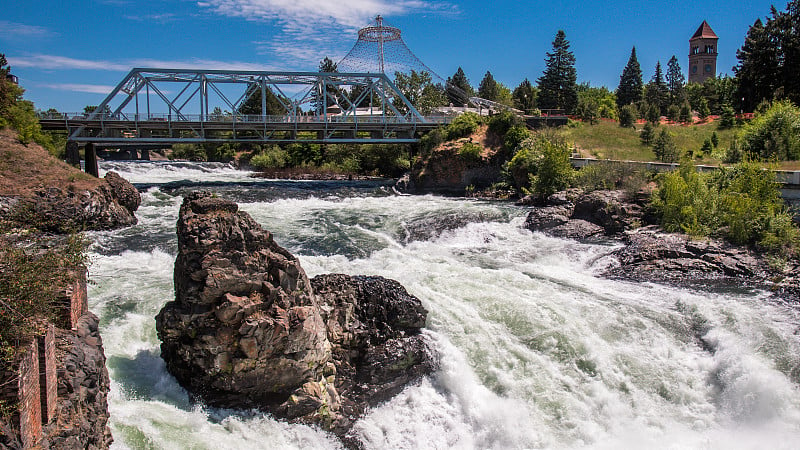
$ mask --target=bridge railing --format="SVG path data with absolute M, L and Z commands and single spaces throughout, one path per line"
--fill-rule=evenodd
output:
M 215 123 L 267 123 L 271 124 L 286 123 L 349 123 L 372 124 L 407 124 L 414 123 L 447 124 L 452 121 L 452 117 L 439 115 L 424 117 L 425 123 L 414 118 L 396 117 L 390 117 L 379 115 L 331 115 L 326 116 L 312 115 L 299 115 L 295 116 L 285 115 L 254 115 L 226 114 L 201 116 L 203 115 L 158 113 L 142 114 L 120 112 L 122 113 L 114 115 L 109 114 L 96 116 L 91 120 L 101 122 L 117 122 L 121 123 L 138 122 L 192 122 Z M 39 120 L 59 120 L 80 122 L 88 120 L 89 114 L 81 112 L 66 113 L 44 112 L 39 114 Z

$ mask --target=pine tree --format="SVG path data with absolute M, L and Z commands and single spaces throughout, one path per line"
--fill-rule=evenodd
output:
M 619 109 L 628 104 L 637 103 L 642 100 L 643 90 L 643 84 L 641 68 L 637 59 L 635 47 L 633 47 L 629 60 L 620 77 L 620 83 L 616 91 L 617 97 L 617 104 Z
M 678 106 L 682 104 L 686 98 L 685 85 L 685 78 L 683 74 L 677 58 L 674 54 L 668 62 L 667 72 L 665 76 L 667 88 L 669 92 L 669 104 Z
M 800 61 L 800 0 L 793 0 L 788 3 L 786 11 L 778 12 L 772 7 L 772 17 L 769 21 L 768 28 L 775 41 L 777 41 L 780 53 L 779 58 L 781 65 L 779 70 L 780 82 L 784 96 L 797 104 L 800 104 Z
M 732 69 L 738 81 L 737 99 L 743 99 L 740 107 L 746 111 L 753 111 L 762 100 L 769 100 L 773 98 L 777 83 L 779 70 L 778 49 L 775 42 L 761 20 L 757 19 L 749 29 L 743 45 L 735 54 L 740 63 Z
M 663 77 L 661 66 L 659 61 L 656 66 L 654 75 L 648 84 L 645 89 L 645 99 L 649 104 L 658 108 L 658 115 L 665 114 L 669 102 L 669 92 Z
M 488 100 L 492 101 L 496 101 L 498 97 L 498 88 L 497 83 L 494 79 L 491 73 L 488 70 L 480 83 L 478 91 L 478 97 Z
M 456 72 L 451 78 L 448 78 L 446 83 L 448 100 L 455 106 L 461 107 L 466 105 L 469 101 L 469 97 L 474 96 L 475 92 L 471 85 L 462 68 L 459 66 Z
M 547 53 L 545 73 L 537 80 L 539 86 L 538 105 L 544 109 L 562 109 L 568 114 L 573 113 L 578 103 L 577 86 L 577 73 L 575 67 L 575 57 L 569 50 L 570 45 L 563 30 L 559 30 L 552 44 L 553 51 Z
M 532 110 L 536 108 L 536 104 L 537 94 L 536 90 L 528 79 L 526 78 L 515 88 L 512 95 L 514 107 L 519 109 L 529 114 Z

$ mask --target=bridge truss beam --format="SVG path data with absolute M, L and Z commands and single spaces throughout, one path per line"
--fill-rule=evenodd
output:
M 446 117 L 424 117 L 386 75 L 381 73 L 344 73 L 190 70 L 133 68 L 92 113 L 61 114 L 41 119 L 42 127 L 68 129 L 70 141 L 111 146 L 118 144 L 156 144 L 224 142 L 279 143 L 283 142 L 366 143 L 374 142 L 393 143 L 415 142 L 419 132 L 427 131 L 449 121 Z M 242 107 L 256 92 L 260 94 L 261 103 L 260 114 L 242 114 Z M 267 114 L 267 98 L 274 96 L 280 105 L 278 114 Z

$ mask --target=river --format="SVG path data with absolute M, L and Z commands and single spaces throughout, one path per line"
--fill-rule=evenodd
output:
M 398 280 L 430 310 L 425 332 L 440 355 L 440 369 L 388 402 L 369 411 L 354 428 L 368 449 L 626 449 L 797 449 L 800 437 L 800 308 L 770 299 L 768 293 L 730 289 L 713 292 L 604 279 L 597 274 L 617 262 L 609 255 L 615 244 L 589 245 L 529 232 L 522 227 L 527 210 L 505 203 L 426 196 L 400 196 L 380 182 L 316 182 L 260 180 L 221 164 L 105 162 L 100 171 L 116 170 L 143 191 L 138 226 L 116 231 L 92 233 L 89 308 L 98 314 L 112 383 L 109 401 L 114 449 L 341 449 L 338 439 L 318 429 L 286 423 L 253 411 L 222 410 L 195 404 L 167 372 L 160 357 L 154 317 L 173 296 L 172 273 L 177 247 L 175 224 L 183 193 L 202 188 L 235 201 L 275 236 L 276 241 L 298 256 L 309 277 L 327 272 L 378 275 Z

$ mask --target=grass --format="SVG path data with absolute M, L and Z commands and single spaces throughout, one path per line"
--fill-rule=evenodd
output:
M 593 125 L 586 123 L 578 123 L 574 126 L 562 129 L 562 134 L 568 141 L 573 142 L 583 156 L 601 159 L 614 159 L 640 161 L 655 161 L 656 157 L 651 147 L 642 144 L 638 136 L 644 124 L 637 124 L 635 129 L 625 128 L 620 127 L 617 122 L 601 121 Z M 690 150 L 699 151 L 706 139 L 710 139 L 715 131 L 719 140 L 718 149 L 711 154 L 696 160 L 697 163 L 716 165 L 721 163 L 722 152 L 729 147 L 736 130 L 717 130 L 717 123 L 704 123 L 694 125 L 662 124 L 657 129 L 665 128 L 673 137 L 674 142 L 681 151 Z

